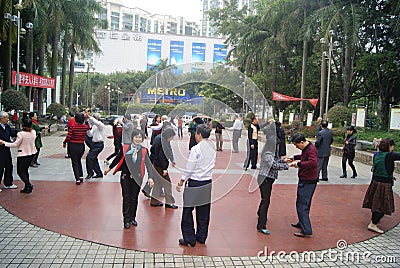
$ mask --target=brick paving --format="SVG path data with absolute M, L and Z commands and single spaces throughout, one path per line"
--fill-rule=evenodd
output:
M 312 252 L 306 252 L 306 254 L 292 252 L 285 255 L 276 254 L 272 257 L 266 257 L 265 255 L 244 257 L 205 257 L 183 255 L 163 254 L 130 250 L 107 246 L 66 236 L 40 228 L 28 223 L 9 213 L 4 208 L 0 207 L 0 267 L 399 267 L 400 259 L 400 224 L 383 234 L 359 243 L 348 245 L 343 241 L 335 248 Z M 63 137 L 61 132 L 54 136 L 44 137 L 45 146 L 41 153 L 41 158 L 57 153 L 65 153 L 65 149 L 61 147 Z M 369 170 L 368 166 L 357 163 L 360 173 L 368 174 Z M 340 157 L 332 157 L 330 166 L 340 167 Z M 394 191 L 400 196 L 400 185 L 395 182 Z M 112 147 L 112 140 L 106 140 L 106 147 Z M 360 183 L 359 181 L 349 180 L 345 183 Z M 367 179 L 361 183 L 368 183 Z M 340 225 L 336 231 L 340 232 Z

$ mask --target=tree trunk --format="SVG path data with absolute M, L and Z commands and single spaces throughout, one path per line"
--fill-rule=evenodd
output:
M 390 96 L 389 91 L 387 87 L 381 89 L 381 93 L 380 93 L 382 104 L 381 109 L 381 113 L 382 127 L 384 128 L 388 128 L 389 120 L 388 122 L 389 114 Z
M 11 64 L 12 45 L 11 40 L 11 30 L 9 30 L 9 33 L 6 41 L 5 44 L 6 49 L 5 50 L 5 60 L 4 58 L 5 63 L 4 64 L 5 68 L 4 73 L 4 90 L 7 90 L 11 88 L 11 81 L 12 83 L 11 76 L 12 69 Z M 10 27 L 12 27 L 11 24 Z
M 345 63 L 343 77 L 343 102 L 344 106 L 348 106 L 349 102 L 350 91 L 351 83 L 351 49 L 350 44 L 346 43 L 345 48 Z
M 62 61 L 62 70 L 61 79 L 60 98 L 60 103 L 63 105 L 65 105 L 65 101 L 66 97 L 65 94 L 66 90 L 66 75 L 68 63 L 68 54 L 69 36 L 68 27 L 66 27 L 64 34 L 63 54 Z M 68 107 L 71 108 L 71 106 Z
M 75 52 L 74 45 L 72 42 L 71 46 L 70 61 L 69 79 L 69 97 L 68 106 L 71 107 L 73 106 L 73 87 L 74 69 L 74 64 Z
M 51 77 L 55 79 L 57 79 L 58 58 L 58 49 L 60 34 L 59 26 L 57 24 L 53 35 L 52 40 L 52 50 L 51 69 Z M 52 103 L 55 103 L 56 101 L 56 88 L 52 88 L 54 89 L 51 89 L 51 99 Z
M 302 99 L 305 98 L 306 79 L 307 68 L 308 54 L 308 44 L 307 40 L 304 39 L 303 42 L 303 51 L 302 68 L 302 72 L 301 91 L 301 97 Z M 301 100 L 300 107 L 300 115 L 302 119 L 304 116 L 304 100 Z
M 44 65 L 45 65 L 44 61 L 45 57 L 45 47 L 46 45 L 45 38 L 42 38 L 38 54 L 38 75 L 43 76 L 44 74 Z M 38 113 L 42 115 L 43 113 L 43 111 L 44 89 L 40 88 L 38 88 Z

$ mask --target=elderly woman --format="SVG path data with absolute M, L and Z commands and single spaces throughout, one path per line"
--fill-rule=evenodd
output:
M 379 233 L 385 233 L 377 225 L 382 217 L 385 215 L 390 215 L 394 210 L 394 202 L 392 186 L 395 179 L 393 175 L 394 167 L 394 161 L 400 160 L 400 154 L 393 151 L 395 145 L 393 140 L 388 138 L 382 140 L 379 145 L 379 151 L 374 154 L 373 159 L 373 171 L 372 180 L 365 195 L 363 204 L 363 208 L 370 208 L 372 213 L 371 221 L 367 228 L 372 231 Z
M 17 163 L 17 173 L 21 179 L 25 183 L 25 187 L 19 192 L 24 193 L 32 193 L 33 186 L 29 180 L 29 167 L 33 158 L 37 151 L 35 146 L 36 132 L 32 128 L 32 121 L 29 119 L 23 119 L 22 126 L 23 130 L 17 134 L 17 140 L 13 143 L 0 140 L 0 145 L 4 145 L 11 148 L 18 148 Z
M 348 127 L 347 128 L 347 135 L 344 141 L 343 153 L 342 158 L 342 174 L 339 178 L 347 178 L 346 162 L 348 161 L 348 163 L 352 170 L 353 174 L 351 177 L 353 179 L 357 177 L 357 174 L 356 169 L 353 163 L 355 156 L 355 149 L 357 141 L 355 133 L 357 132 L 355 127 L 354 126 L 350 126 Z
M 31 163 L 31 167 L 37 168 L 40 164 L 38 163 L 38 159 L 40 151 L 40 148 L 43 146 L 41 138 L 41 133 L 43 129 L 48 129 L 48 127 L 41 127 L 39 126 L 39 122 L 36 120 L 38 119 L 37 114 L 36 112 L 31 112 L 27 115 L 30 117 L 28 118 L 32 120 L 32 129 L 34 129 L 36 133 L 35 145 L 37 150 L 37 152 L 34 156 Z

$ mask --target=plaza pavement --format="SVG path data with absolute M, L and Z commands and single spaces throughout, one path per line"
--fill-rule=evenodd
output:
M 20 194 L 18 190 L 4 190 L 0 195 L 0 204 L 6 204 L 8 211 L 0 207 L 0 267 L 335 267 L 339 266 L 356 267 L 398 267 L 400 262 L 400 227 L 397 220 L 395 227 L 380 235 L 370 234 L 370 238 L 361 242 L 351 243 L 344 240 L 339 243 L 339 248 L 331 245 L 331 256 L 326 255 L 321 249 L 328 250 L 322 246 L 319 250 L 312 251 L 318 258 L 312 261 L 296 260 L 297 255 L 276 256 L 267 259 L 262 253 L 258 258 L 256 252 L 247 256 L 240 254 L 236 256 L 192 256 L 196 255 L 215 255 L 211 254 L 204 254 L 183 248 L 180 254 L 150 252 L 144 249 L 138 250 L 125 249 L 121 247 L 93 242 L 89 239 L 84 240 L 35 226 L 21 219 L 27 215 L 19 214 L 29 208 L 28 204 L 37 191 L 49 182 L 48 195 L 58 195 L 52 191 L 50 182 L 55 181 L 73 184 L 72 172 L 69 160 L 64 159 L 65 151 L 61 145 L 66 133 L 59 132 L 51 136 L 43 137 L 44 146 L 39 160 L 42 164 L 38 169 L 30 169 L 31 179 L 35 185 L 35 179 L 40 178 L 37 182 L 39 189 L 35 189 L 30 196 Z M 338 178 L 341 173 L 339 157 L 331 156 L 329 170 L 329 182 L 322 182 L 318 185 L 345 187 L 355 185 L 365 186 L 369 183 L 371 174 L 369 166 L 357 162 L 356 165 L 359 176 L 356 180 Z M 223 165 L 217 166 L 215 173 L 219 174 L 223 173 L 232 176 L 243 175 L 241 168 L 242 162 L 238 156 L 228 154 L 230 145 L 225 134 L 224 152 L 233 168 L 225 169 Z M 273 190 L 272 196 L 286 185 L 294 188 L 297 180 L 296 170 L 290 170 L 285 172 L 281 172 Z M 311 218 L 314 227 L 321 222 L 312 215 L 318 205 L 315 198 L 311 209 Z M 118 176 L 108 176 L 95 182 L 115 183 L 119 181 Z M 105 145 L 106 149 L 100 158 L 104 159 L 105 155 L 112 152 L 112 140 L 107 139 Z M 176 141 L 176 148 L 182 148 L 182 152 L 179 157 L 184 154 L 187 144 L 186 140 L 182 142 Z M 179 177 L 180 169 L 170 169 L 171 177 Z M 343 226 L 339 223 L 333 232 L 340 235 Z M 288 144 L 289 155 L 295 153 L 296 149 Z M 394 191 L 400 195 L 400 186 L 395 182 Z M 49 214 L 48 218 L 35 219 L 44 222 L 53 219 Z M 241 140 L 241 149 L 245 148 L 245 135 Z M 340 210 L 346 211 L 346 204 L 340 203 Z M 210 247 L 212 247 L 212 238 L 215 232 L 210 231 Z M 280 205 L 272 200 L 270 209 Z M 253 171 L 248 171 L 243 176 L 251 177 Z M 13 212 L 13 205 L 18 207 L 14 216 L 9 211 Z M 14 178 L 17 184 L 21 185 L 16 174 Z M 289 238 L 293 236 L 291 232 L 286 234 Z M 115 214 L 120 214 L 120 208 L 118 208 Z M 312 238 L 317 242 L 318 236 Z M 265 250 L 261 246 L 258 251 Z M 396 211 L 392 216 L 399 215 Z M 184 156 L 180 161 L 184 163 Z M 385 220 L 392 217 L 385 216 Z M 171 238 L 177 240 L 179 236 Z M 177 218 L 181 217 L 179 211 Z M 253 204 L 254 208 L 259 205 Z

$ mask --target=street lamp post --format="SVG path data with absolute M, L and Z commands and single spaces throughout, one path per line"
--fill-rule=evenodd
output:
M 111 96 L 110 97 L 111 90 L 111 86 L 109 82 L 106 87 L 105 85 L 105 89 L 109 90 L 108 91 L 108 114 L 111 115 L 111 110 L 110 112 L 111 106 L 110 108 Z
M 335 34 L 334 30 L 330 30 L 329 33 L 329 37 L 330 37 L 328 46 L 328 56 L 327 54 L 328 60 L 328 73 L 326 89 L 325 113 L 326 116 L 328 111 L 329 106 L 329 102 L 330 84 L 331 68 L 332 60 L 332 56 L 333 50 L 338 50 L 338 52 L 340 52 L 339 43 L 338 41 L 333 42 L 333 37 Z M 327 43 L 326 42 L 325 38 L 321 38 L 320 41 L 323 44 Z M 323 77 L 322 72 L 325 70 L 321 70 L 321 83 L 323 82 Z M 323 52 L 323 61 L 325 61 L 326 52 Z M 321 89 L 322 89 L 323 84 L 322 86 L 321 84 Z M 320 67 L 323 68 L 323 66 Z M 323 105 L 322 102 L 321 105 Z
M 20 46 L 20 35 L 26 33 L 25 29 L 21 27 L 22 20 L 21 19 L 20 12 L 23 8 L 22 4 L 22 0 L 18 0 L 20 1 L 15 5 L 15 9 L 17 10 L 17 15 L 11 15 L 10 13 L 6 13 L 4 14 L 4 18 L 9 20 L 14 23 L 16 23 L 17 29 L 17 48 L 16 69 L 16 90 L 19 91 L 20 84 L 19 81 L 20 74 L 19 69 Z M 26 25 L 26 28 L 31 29 L 33 28 L 33 24 L 29 21 Z

